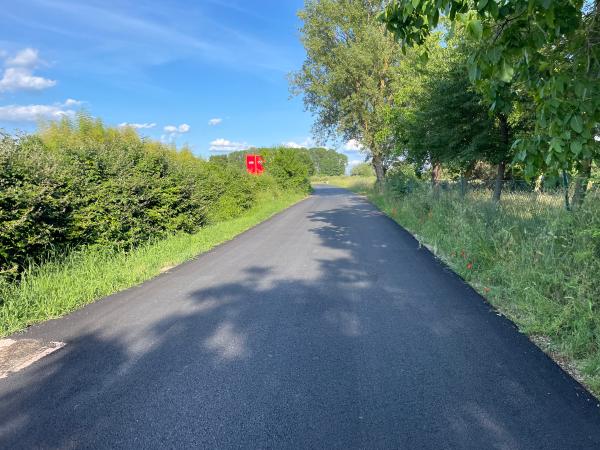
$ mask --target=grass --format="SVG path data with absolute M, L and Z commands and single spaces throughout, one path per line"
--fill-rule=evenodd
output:
M 165 239 L 145 244 L 127 253 L 93 249 L 72 252 L 62 259 L 45 263 L 26 272 L 19 283 L 0 283 L 0 337 L 22 330 L 32 324 L 46 320 L 60 317 L 100 298 L 141 283 L 154 277 L 166 268 L 178 265 L 234 237 L 305 197 L 298 193 L 276 194 L 263 194 L 256 206 L 237 218 L 207 226 L 195 234 L 177 234 Z
M 492 204 L 489 191 L 471 191 L 464 198 L 456 191 L 444 191 L 436 195 L 424 185 L 409 194 L 399 195 L 388 189 L 381 192 L 375 190 L 366 181 L 347 177 L 343 180 L 330 180 L 330 182 L 366 194 L 374 204 L 408 230 L 492 303 L 500 311 L 512 320 L 539 345 L 596 394 L 600 396 L 600 192 L 590 193 L 581 209 L 571 214 L 563 209 L 561 195 L 504 192 L 500 207 Z

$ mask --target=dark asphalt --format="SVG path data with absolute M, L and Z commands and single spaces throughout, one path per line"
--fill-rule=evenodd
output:
M 338 188 L 319 187 L 313 196 L 226 244 L 143 285 L 102 300 L 67 317 L 36 326 L 16 338 L 36 338 L 67 342 L 67 347 L 0 382 L 0 448 L 396 448 L 600 449 L 600 411 L 597 402 L 505 319 L 497 315 L 479 295 L 437 261 L 406 232 L 364 200 Z

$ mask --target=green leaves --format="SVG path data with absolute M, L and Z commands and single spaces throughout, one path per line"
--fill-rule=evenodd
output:
M 570 125 L 572 129 L 576 132 L 581 134 L 583 130 L 583 121 L 580 115 L 573 115 L 570 120 Z
M 482 38 L 483 32 L 483 26 L 480 20 L 474 19 L 475 20 L 470 20 L 467 25 L 467 30 L 470 35 L 473 39 L 478 40 Z

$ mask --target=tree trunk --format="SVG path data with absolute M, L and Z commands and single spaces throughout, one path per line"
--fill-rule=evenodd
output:
M 460 181 L 460 193 L 461 197 L 464 197 L 466 195 L 467 187 L 467 179 L 465 173 L 466 172 L 461 172 Z
M 380 189 L 384 186 L 383 185 L 385 179 L 385 175 L 382 158 L 378 155 L 373 155 L 372 162 L 372 163 L 376 176 L 377 185 L 378 185 Z
M 583 204 L 587 190 L 587 186 L 591 175 L 591 160 L 587 159 L 581 162 L 581 166 L 576 179 L 575 183 L 575 187 L 571 203 L 573 208 L 575 209 L 579 207 Z
M 440 181 L 441 175 L 441 164 L 438 162 L 433 162 L 432 166 L 431 175 L 431 179 L 432 185 L 434 188 L 438 186 Z
M 569 200 L 569 184 L 567 174 L 565 170 L 563 170 L 562 173 L 563 188 L 564 194 L 564 205 L 566 210 L 570 212 L 571 208 Z
M 499 114 L 500 132 L 500 136 L 505 155 L 508 154 L 509 145 L 510 137 L 510 127 L 508 123 L 508 117 L 504 114 Z M 497 170 L 497 174 L 492 199 L 496 202 L 500 201 L 504 180 L 505 171 L 506 163 L 503 159 L 498 165 Z
M 502 189 L 504 181 L 505 167 L 505 162 L 501 161 L 497 167 L 497 172 L 492 200 L 499 203 L 501 197 Z

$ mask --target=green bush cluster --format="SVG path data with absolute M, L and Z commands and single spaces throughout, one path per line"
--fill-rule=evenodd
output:
M 251 154 L 257 154 L 262 156 L 264 160 L 265 172 L 274 178 L 278 187 L 282 189 L 308 192 L 310 189 L 310 184 L 309 177 L 315 173 L 314 165 L 310 155 L 309 150 L 281 147 L 275 147 L 271 148 L 254 148 L 249 150 L 233 152 L 226 155 L 220 155 L 211 157 L 211 162 L 219 163 L 223 166 L 231 166 L 241 170 L 245 170 L 246 160 L 246 155 Z
M 36 263 L 72 248 L 95 246 L 127 250 L 151 239 L 159 238 L 180 231 L 191 233 L 208 223 L 229 219 L 238 216 L 253 205 L 256 197 L 261 191 L 278 190 L 307 190 L 307 178 L 311 165 L 287 151 L 272 150 L 269 154 L 269 174 L 255 178 L 233 164 L 221 164 L 196 158 L 188 149 L 177 150 L 161 143 L 140 138 L 132 128 L 106 128 L 101 121 L 81 115 L 75 119 L 45 124 L 37 134 L 20 136 L 0 135 L 0 275 L 16 275 L 32 263 Z

